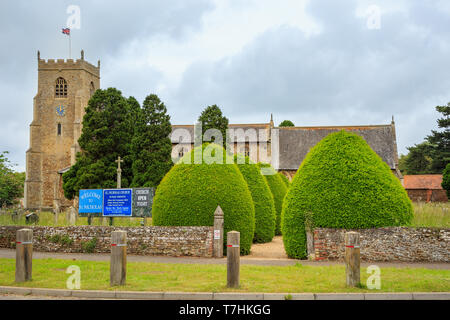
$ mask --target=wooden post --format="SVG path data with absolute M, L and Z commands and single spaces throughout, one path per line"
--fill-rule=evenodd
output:
M 346 274 L 346 282 L 347 286 L 355 287 L 360 284 L 360 234 L 357 232 L 346 232 L 345 235 L 345 252 Z
M 126 254 L 127 246 L 127 236 L 125 231 L 113 231 L 111 238 L 111 250 L 110 273 L 110 286 L 125 285 L 126 281 L 126 274 L 127 252 Z
M 227 233 L 227 287 L 232 288 L 239 288 L 240 268 L 240 232 L 235 231 L 231 231 Z
M 213 256 L 217 258 L 222 258 L 223 256 L 223 250 L 224 234 L 223 236 L 224 228 L 223 230 L 224 224 L 224 215 L 222 210 L 220 206 L 218 206 L 215 211 L 214 216 L 214 225 L 213 252 Z
M 15 281 L 18 282 L 30 281 L 32 278 L 32 254 L 33 246 L 32 248 L 33 235 L 33 231 L 30 229 L 19 229 L 16 234 L 16 260 Z

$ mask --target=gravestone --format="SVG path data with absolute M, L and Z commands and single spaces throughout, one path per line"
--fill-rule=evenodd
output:
M 31 212 L 33 213 L 30 213 L 25 216 L 26 224 L 34 224 L 39 222 L 39 216 L 35 213 Z

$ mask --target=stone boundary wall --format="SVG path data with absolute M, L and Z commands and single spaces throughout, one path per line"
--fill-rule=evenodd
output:
M 359 229 L 346 230 L 344 229 L 320 228 L 315 229 L 313 233 L 314 257 L 315 260 L 338 260 L 343 261 L 345 255 L 344 234 L 349 231 L 355 231 L 360 233 L 361 237 L 361 260 L 366 261 L 393 261 L 416 262 L 450 262 L 450 229 L 438 228 L 387 227 L 389 228 Z
M 144 255 L 182 256 L 213 257 L 213 227 L 203 226 L 165 227 L 160 226 L 132 227 L 90 226 L 59 227 L 37 226 L 0 226 L 0 248 L 15 248 L 16 231 L 23 228 L 29 228 L 33 230 L 33 250 L 44 252 L 81 253 L 85 252 L 100 253 L 111 253 L 111 232 L 117 230 L 123 230 L 127 232 L 127 254 Z

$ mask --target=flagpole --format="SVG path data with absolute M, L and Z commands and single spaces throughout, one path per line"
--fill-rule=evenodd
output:
M 71 59 L 71 33 L 69 33 L 69 59 Z

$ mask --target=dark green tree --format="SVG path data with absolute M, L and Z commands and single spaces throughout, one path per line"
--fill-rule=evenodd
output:
M 401 163 L 404 174 L 425 174 L 432 173 L 431 167 L 432 161 L 432 145 L 426 141 L 411 147 L 407 147 L 409 153 L 401 159 Z M 400 166 L 400 160 L 399 163 Z
M 430 154 L 432 161 L 430 167 L 430 173 L 442 173 L 446 166 L 450 161 L 450 102 L 445 106 L 436 106 L 436 110 L 444 116 L 437 120 L 438 127 L 444 131 L 437 131 L 433 130 L 431 135 L 427 136 L 426 140 L 430 143 L 431 147 Z
M 279 125 L 279 127 L 293 127 L 295 126 L 293 122 L 289 120 L 286 120 L 282 121 Z
M 211 105 L 206 108 L 201 114 L 198 119 L 198 122 L 202 124 L 202 137 L 208 129 L 216 129 L 220 131 L 222 135 L 222 145 L 226 148 L 226 132 L 228 128 L 229 120 L 222 113 L 221 109 L 216 105 Z M 211 142 L 215 142 L 216 140 L 213 136 Z
M 78 141 L 82 151 L 76 155 L 76 164 L 67 172 L 63 176 L 63 186 L 65 197 L 72 200 L 80 189 L 107 188 L 113 188 L 117 186 L 116 177 L 117 164 L 115 160 L 120 156 L 124 161 L 122 168 L 122 187 L 128 187 L 132 181 L 131 158 L 130 151 L 134 128 L 133 119 L 136 119 L 136 109 L 130 106 L 130 100 L 123 97 L 120 91 L 114 88 L 109 88 L 105 90 L 97 90 L 89 101 L 83 120 L 82 133 Z
M 11 205 L 15 203 L 17 199 L 23 196 L 25 176 L 25 173 L 21 172 L 14 172 L 12 169 L 12 164 L 7 157 L 8 151 L 3 151 L 5 152 L 0 153 L 0 206 L 7 205 Z
M 165 175 L 171 168 L 173 164 L 171 157 L 172 147 L 171 141 L 169 137 L 171 130 L 170 116 L 167 114 L 167 110 L 164 104 L 155 94 L 148 95 L 143 103 L 143 107 L 136 122 L 134 135 L 132 142 L 131 152 L 133 161 L 132 168 L 133 174 L 132 187 L 156 187 Z
M 445 189 L 446 190 L 448 199 L 450 199 L 450 162 L 446 167 L 443 172 L 443 180 L 441 186 L 442 184 L 443 189 Z

